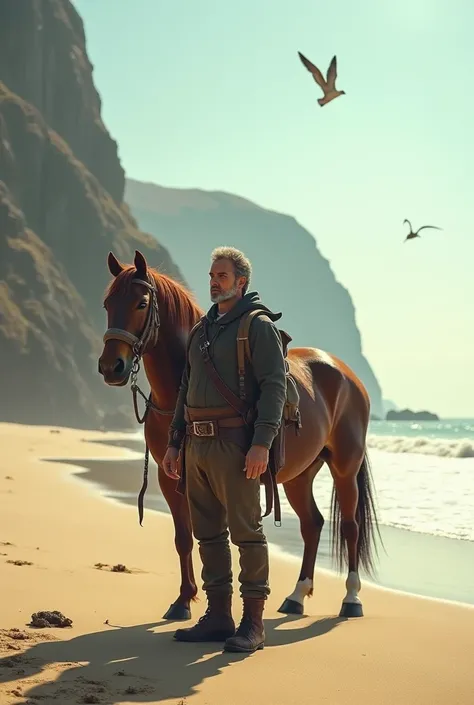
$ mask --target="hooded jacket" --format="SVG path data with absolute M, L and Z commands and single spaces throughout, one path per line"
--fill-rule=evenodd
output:
M 206 314 L 208 325 L 209 354 L 216 369 L 222 379 L 235 394 L 239 395 L 237 349 L 237 336 L 241 315 L 256 308 L 265 310 L 268 314 L 255 317 L 250 325 L 249 340 L 252 362 L 246 369 L 246 387 L 249 400 L 257 411 L 252 444 L 270 448 L 280 426 L 286 397 L 286 373 L 281 336 L 273 322 L 281 318 L 281 313 L 273 313 L 261 302 L 258 292 L 249 292 L 243 296 L 231 310 L 218 319 L 218 305 L 214 304 Z M 200 349 L 200 338 L 198 330 L 193 335 L 189 346 L 187 364 L 184 369 L 174 416 L 170 426 L 170 437 L 181 435 L 185 430 L 184 406 L 199 408 L 228 406 L 208 375 Z M 179 443 L 170 439 L 169 445 L 178 447 Z

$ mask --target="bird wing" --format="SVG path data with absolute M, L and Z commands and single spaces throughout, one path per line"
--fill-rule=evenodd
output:
M 408 223 L 410 228 L 410 231 L 412 231 L 412 227 L 411 223 L 408 219 L 404 219 L 403 224 Z
M 324 90 L 326 87 L 326 82 L 320 70 L 310 61 L 303 55 L 298 51 L 298 54 L 302 63 L 312 75 L 316 83 Z
M 417 232 L 418 233 L 422 230 L 427 228 L 434 229 L 442 230 L 443 229 L 436 226 L 426 225 L 421 227 L 420 227 Z
M 328 69 L 327 74 L 327 85 L 329 89 L 335 90 L 335 84 L 337 77 L 337 61 L 336 56 L 333 56 Z

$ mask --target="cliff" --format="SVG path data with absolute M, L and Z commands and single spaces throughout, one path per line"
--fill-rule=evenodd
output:
M 315 346 L 337 355 L 352 367 L 366 385 L 371 398 L 372 412 L 380 417 L 383 413 L 381 389 L 373 371 L 362 352 L 361 336 L 356 323 L 354 306 L 348 292 L 336 279 L 328 261 L 320 253 L 314 238 L 292 217 L 268 210 L 242 198 L 225 193 L 196 190 L 178 190 L 127 179 L 125 198 L 140 226 L 155 235 L 169 250 L 172 257 L 178 259 L 183 273 L 202 306 L 206 308 L 210 305 L 207 274 L 211 249 L 220 245 L 232 245 L 244 251 L 252 261 L 253 273 L 252 286 L 256 288 L 270 307 L 285 313 L 280 324 L 293 337 L 293 346 Z
M 0 360 L 2 376 L 0 420 L 96 427 L 104 413 L 117 408 L 117 394 L 102 383 L 97 373 L 97 359 L 106 322 L 101 300 L 109 277 L 106 265 L 107 252 L 111 249 L 124 261 L 132 261 L 134 248 L 142 250 L 150 262 L 180 280 L 182 276 L 167 252 L 152 236 L 141 233 L 123 202 L 124 174 L 117 153 L 117 147 L 100 118 L 101 103 L 92 79 L 92 68 L 87 55 L 82 21 L 69 0 L 2 0 L 0 7 Z

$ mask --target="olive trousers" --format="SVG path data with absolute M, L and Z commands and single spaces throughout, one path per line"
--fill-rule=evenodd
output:
M 185 442 L 186 489 L 194 536 L 198 542 L 202 566 L 203 589 L 208 594 L 212 592 L 232 593 L 232 568 L 229 538 L 238 547 L 240 555 L 240 572 L 239 577 L 241 598 L 266 598 L 270 593 L 268 547 L 263 530 L 260 501 L 260 479 L 247 479 L 245 471 L 245 452 L 237 444 L 227 440 L 188 436 Z

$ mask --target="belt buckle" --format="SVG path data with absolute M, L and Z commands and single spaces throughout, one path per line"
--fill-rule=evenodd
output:
M 215 436 L 215 429 L 213 421 L 193 421 L 193 431 L 194 435 L 202 437 L 211 437 Z

